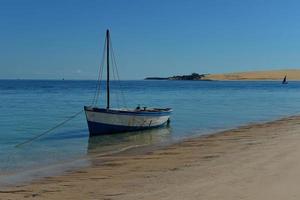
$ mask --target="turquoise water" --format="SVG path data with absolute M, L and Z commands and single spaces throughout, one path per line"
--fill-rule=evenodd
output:
M 18 173 L 23 178 L 28 171 L 27 178 L 47 175 L 51 171 L 68 169 L 77 166 L 84 166 L 89 165 L 88 157 L 96 153 L 108 154 L 134 147 L 174 141 L 184 138 L 213 132 L 255 122 L 274 120 L 284 116 L 300 114 L 300 82 L 290 82 L 286 86 L 277 81 L 252 81 L 247 82 L 229 81 L 121 81 L 121 86 L 116 82 L 112 82 L 111 95 L 113 107 L 126 104 L 130 108 L 138 105 L 152 107 L 172 107 L 174 111 L 171 120 L 171 126 L 167 128 L 135 133 L 118 134 L 109 136 L 101 136 L 89 139 L 85 117 L 83 113 L 79 116 L 62 127 L 30 144 L 15 149 L 15 145 L 43 132 L 71 116 L 82 109 L 84 105 L 89 105 L 92 101 L 95 91 L 96 81 L 64 81 L 0 80 L 0 125 L 1 129 L 0 138 L 0 184 L 15 180 Z M 99 102 L 103 107 L 105 100 L 102 95 Z M 120 89 L 121 87 L 125 98 L 124 104 Z

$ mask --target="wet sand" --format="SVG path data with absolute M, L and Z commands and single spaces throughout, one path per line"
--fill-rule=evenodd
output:
M 225 200 L 244 199 L 274 199 L 300 199 L 300 193 L 299 187 L 300 181 L 300 117 L 290 117 L 269 123 L 249 125 L 211 135 L 191 139 L 159 149 L 149 150 L 145 152 L 134 152 L 130 151 L 114 156 L 91 156 L 92 166 L 60 176 L 50 177 L 23 186 L 0 189 L 0 199 L 101 199 L 105 200 L 162 199 L 178 200 L 189 199 L 202 199 L 206 200 L 215 199 Z

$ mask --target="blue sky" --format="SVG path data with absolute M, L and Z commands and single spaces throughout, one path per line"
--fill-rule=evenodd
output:
M 119 72 L 122 79 L 141 79 L 147 76 L 168 76 L 178 74 L 188 74 L 193 72 L 204 73 L 215 73 L 258 70 L 300 68 L 300 1 L 252 0 L 184 0 L 97 0 L 82 1 L 76 0 L 63 0 L 59 1 L 51 0 L 0 0 L 0 78 L 53 79 L 96 79 L 98 67 L 100 63 L 105 33 L 108 27 L 111 31 L 111 36 L 117 59 Z

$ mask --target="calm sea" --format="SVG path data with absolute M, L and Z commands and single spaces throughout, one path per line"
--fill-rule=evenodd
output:
M 96 88 L 96 81 L 76 81 L 0 80 L 0 125 L 1 129 L 0 138 L 0 185 L 11 183 L 21 180 L 29 180 L 36 177 L 45 176 L 68 169 L 89 165 L 89 157 L 95 153 L 107 154 L 121 151 L 128 148 L 175 141 L 188 137 L 215 132 L 221 130 L 255 122 L 268 121 L 291 115 L 300 114 L 300 82 L 291 82 L 287 85 L 283 85 L 278 81 L 192 81 L 130 81 L 112 82 L 111 95 L 113 107 L 125 106 L 134 108 L 138 105 L 152 107 L 172 107 L 174 111 L 171 120 L 170 127 L 166 128 L 136 133 L 119 134 L 108 136 L 101 136 L 93 138 L 88 138 L 88 131 L 84 113 L 58 129 L 29 144 L 16 148 L 15 145 L 37 135 L 58 124 L 82 109 L 84 105 L 91 104 Z M 99 102 L 99 106 L 104 106 L 105 98 L 102 92 Z

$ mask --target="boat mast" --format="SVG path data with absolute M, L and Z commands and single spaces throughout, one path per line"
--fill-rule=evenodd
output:
M 109 31 L 107 28 L 106 35 L 107 51 L 107 85 L 106 83 L 107 89 L 107 109 L 111 108 L 110 107 L 110 93 L 109 88 L 110 90 L 109 80 L 110 82 L 109 77 L 110 77 L 109 74 L 109 52 L 110 38 Z

